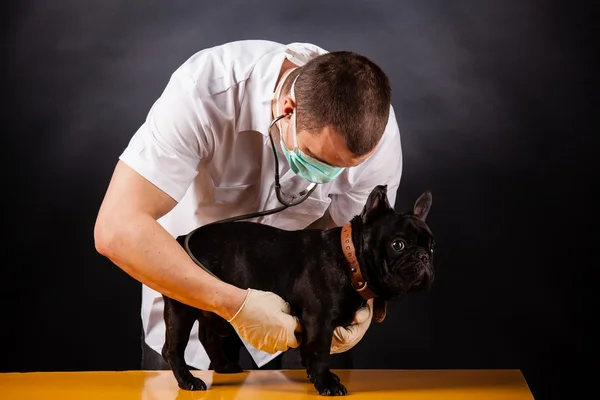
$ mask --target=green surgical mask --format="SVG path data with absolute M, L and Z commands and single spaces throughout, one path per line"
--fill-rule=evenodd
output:
M 280 128 L 280 143 L 285 156 L 293 172 L 302 178 L 310 182 L 319 183 L 326 183 L 336 178 L 344 169 L 343 167 L 335 167 L 320 161 L 306 154 L 299 149 L 297 141 L 296 122 L 296 111 L 292 116 L 292 129 L 294 145 L 293 150 L 288 150 L 283 140 L 283 134 Z M 298 77 L 297 76 L 291 86 L 290 95 L 295 102 L 294 85 Z M 277 106 L 279 109 L 279 98 L 277 98 Z

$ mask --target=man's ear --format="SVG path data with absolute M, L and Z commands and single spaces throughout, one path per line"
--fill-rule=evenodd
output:
M 413 215 L 422 220 L 425 221 L 431 207 L 432 201 L 432 195 L 430 191 L 426 191 L 419 197 L 415 203 L 413 211 Z
M 360 216 L 364 224 L 371 218 L 383 212 L 387 212 L 394 209 L 390 205 L 388 201 L 387 192 L 387 185 L 378 185 L 373 189 L 368 198 L 366 203 Z

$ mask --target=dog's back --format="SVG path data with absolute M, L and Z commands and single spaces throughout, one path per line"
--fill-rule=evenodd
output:
M 332 255 L 331 246 L 327 249 L 327 238 L 323 236 L 323 231 L 315 230 L 288 231 L 261 224 L 249 222 L 232 222 L 203 226 L 192 234 L 188 242 L 189 250 L 200 263 L 220 279 L 243 289 L 250 288 L 274 292 L 293 305 L 299 306 L 309 287 L 328 290 L 324 285 L 328 274 L 321 270 L 322 265 L 334 262 Z M 177 240 L 183 245 L 185 237 L 181 237 Z

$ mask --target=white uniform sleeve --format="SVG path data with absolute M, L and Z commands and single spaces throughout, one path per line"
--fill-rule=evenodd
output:
M 331 195 L 332 202 L 329 207 L 329 214 L 337 226 L 341 226 L 347 223 L 355 216 L 360 214 L 373 188 L 378 185 L 387 185 L 388 193 L 388 201 L 393 208 L 401 178 L 403 163 L 399 129 L 392 109 L 391 108 L 387 127 L 382 139 L 376 151 L 364 164 L 364 168 L 353 187 L 347 193 Z
M 202 102 L 197 94 L 195 81 L 180 69 L 173 74 L 161 96 L 157 100 L 150 110 L 145 121 L 132 138 L 124 151 L 119 158 L 125 163 L 175 200 L 179 202 L 196 176 L 198 164 L 212 154 L 214 140 Z

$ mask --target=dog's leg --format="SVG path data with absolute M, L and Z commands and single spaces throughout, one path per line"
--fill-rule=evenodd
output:
M 207 386 L 202 380 L 192 375 L 185 361 L 184 355 L 189 339 L 191 329 L 199 314 L 199 310 L 165 296 L 163 296 L 165 302 L 164 315 L 166 327 L 165 342 L 162 352 L 163 357 L 172 370 L 180 388 L 187 390 L 206 390 Z
M 224 367 L 222 373 L 231 373 L 244 372 L 239 363 L 240 355 L 240 351 L 243 346 L 243 344 L 241 340 L 233 328 L 231 328 L 231 335 L 221 338 L 221 347 L 227 360 L 231 363 Z
M 211 361 L 211 368 L 218 373 L 238 373 L 243 371 L 239 364 L 239 353 L 242 343 L 232 327 L 222 318 L 212 313 L 206 312 L 201 312 L 198 319 L 199 325 L 199 338 Z
M 305 364 L 306 363 L 308 376 L 320 395 L 334 396 L 347 395 L 347 390 L 340 381 L 338 376 L 331 372 L 329 368 L 330 350 L 334 329 L 333 325 L 328 319 L 318 318 L 312 318 L 307 320 L 303 320 L 304 326 L 301 347 Z M 322 321 L 329 321 L 324 323 Z

